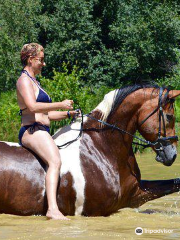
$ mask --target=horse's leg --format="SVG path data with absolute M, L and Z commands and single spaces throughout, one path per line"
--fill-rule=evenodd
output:
M 180 178 L 176 178 L 178 179 L 162 180 L 156 180 L 152 181 L 142 180 L 140 182 L 140 189 L 139 194 L 132 198 L 131 202 L 130 203 L 130 207 L 138 207 L 145 203 L 145 202 L 156 199 L 169 194 L 180 191 Z

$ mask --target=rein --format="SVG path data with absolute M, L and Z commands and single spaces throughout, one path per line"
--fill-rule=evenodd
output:
M 77 140 L 81 137 L 83 131 L 87 131 L 87 129 L 83 129 L 83 116 L 89 117 L 90 118 L 108 127 L 113 130 L 117 130 L 121 132 L 122 133 L 127 134 L 132 137 L 137 139 L 143 143 L 145 143 L 146 144 L 136 143 L 138 142 L 133 142 L 133 144 L 139 145 L 144 147 L 145 148 L 150 147 L 154 147 L 156 151 L 161 151 L 163 150 L 163 146 L 170 144 L 170 141 L 178 141 L 178 136 L 175 135 L 175 136 L 166 137 L 166 132 L 164 115 L 162 106 L 163 102 L 167 97 L 169 92 L 169 90 L 168 89 L 165 95 L 163 100 L 162 97 L 163 93 L 163 89 L 164 88 L 160 87 L 159 96 L 158 107 L 149 115 L 141 122 L 140 126 L 144 124 L 147 120 L 159 110 L 159 124 L 158 137 L 156 141 L 154 142 L 148 141 L 130 133 L 114 125 L 93 117 L 89 114 L 83 115 L 82 110 L 81 113 L 82 120 L 81 123 L 81 127 L 80 132 L 77 138 L 64 144 L 59 146 L 57 144 L 57 146 L 59 149 L 65 147 L 69 146 L 69 145 Z M 163 123 L 164 137 L 161 137 L 161 127 L 163 121 Z
M 71 144 L 76 141 L 81 137 L 83 130 L 83 117 L 84 117 L 82 113 L 81 117 L 82 118 L 80 131 L 78 136 L 74 139 L 70 141 L 68 141 L 68 142 L 61 145 L 57 145 L 58 148 L 60 149 L 65 148 Z M 82 112 L 81 109 L 77 109 L 77 111 L 76 109 L 77 113 L 79 112 L 83 113 Z M 71 122 L 71 123 L 75 121 L 75 118 L 73 118 Z

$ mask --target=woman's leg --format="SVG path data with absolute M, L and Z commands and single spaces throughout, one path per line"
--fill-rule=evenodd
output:
M 34 152 L 48 165 L 48 169 L 46 175 L 46 189 L 48 204 L 48 210 L 46 216 L 51 219 L 70 220 L 64 216 L 58 209 L 56 197 L 58 181 L 60 173 L 61 161 L 59 151 L 54 141 L 48 132 L 40 130 L 35 131 L 32 135 L 29 131 L 28 129 L 24 134 L 22 138 L 22 144 L 26 147 L 30 149 Z

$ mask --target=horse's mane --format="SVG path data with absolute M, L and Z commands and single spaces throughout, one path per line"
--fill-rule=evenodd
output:
M 99 109 L 102 113 L 102 118 L 100 118 L 104 121 L 108 121 L 108 119 L 116 110 L 127 96 L 132 93 L 140 89 L 151 88 L 157 89 L 160 87 L 156 84 L 152 83 L 146 83 L 144 84 L 140 84 L 128 85 L 110 92 L 107 94 L 105 96 L 102 102 L 98 105 L 96 109 Z M 163 89 L 167 89 L 167 87 L 163 87 Z

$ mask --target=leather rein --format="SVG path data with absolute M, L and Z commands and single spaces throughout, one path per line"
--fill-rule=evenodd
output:
M 172 136 L 166 137 L 166 131 L 164 115 L 163 110 L 163 106 L 162 108 L 163 103 L 167 98 L 169 91 L 168 89 L 167 92 L 166 91 L 164 98 L 162 98 L 163 94 L 164 91 L 162 87 L 160 87 L 159 94 L 159 99 L 157 108 L 143 120 L 140 124 L 140 126 L 144 124 L 147 120 L 159 110 L 159 122 L 158 137 L 155 142 L 148 141 L 137 136 L 128 132 L 127 131 L 120 128 L 115 125 L 111 124 L 108 123 L 99 119 L 95 118 L 91 116 L 91 113 L 84 115 L 83 114 L 80 108 L 76 111 L 81 111 L 81 118 L 82 116 L 81 127 L 80 132 L 77 138 L 62 145 L 57 145 L 58 149 L 66 147 L 77 140 L 81 137 L 83 131 L 87 131 L 89 129 L 84 129 L 83 126 L 83 117 L 85 116 L 102 124 L 113 130 L 117 130 L 121 132 L 122 133 L 127 134 L 132 137 L 142 142 L 143 144 L 137 142 L 133 142 L 133 144 L 139 145 L 144 147 L 145 148 L 150 147 L 154 147 L 156 151 L 162 151 L 164 146 L 166 146 L 170 144 L 171 142 L 178 141 L 178 136 Z M 162 125 L 163 123 L 164 137 L 161 137 L 161 131 Z

